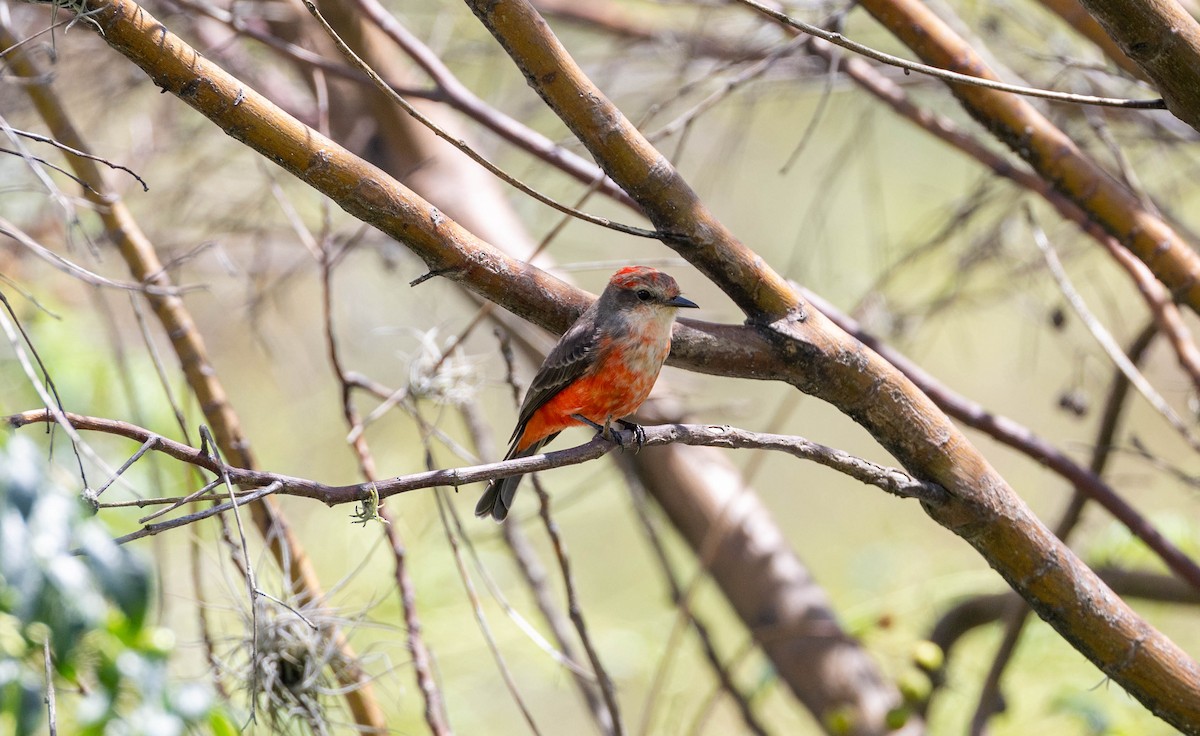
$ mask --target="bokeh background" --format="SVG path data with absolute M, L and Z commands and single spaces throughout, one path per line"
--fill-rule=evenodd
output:
M 1041 203 L 897 116 L 809 55 L 788 54 L 751 79 L 739 80 L 758 50 L 787 43 L 783 33 L 743 9 L 712 3 L 601 3 L 660 34 L 650 41 L 550 13 L 551 26 L 597 84 L 648 134 L 696 114 L 657 142 L 720 219 L 777 270 L 851 314 L 955 391 L 1023 424 L 1085 462 L 1112 366 L 1065 303 L 1034 245 L 1025 207 L 1046 231 L 1084 297 L 1122 345 L 1145 324 L 1143 303 L 1108 256 Z M 150 191 L 120 171 L 108 176 L 180 286 L 262 469 L 339 484 L 360 480 L 327 351 L 321 274 L 306 237 L 355 242 L 331 277 L 333 322 L 344 366 L 391 388 L 411 386 L 421 420 L 462 445 L 471 444 L 455 403 L 477 406 L 497 447 L 507 439 L 516 411 L 493 327 L 473 329 L 431 382 L 428 367 L 474 319 L 480 306 L 446 279 L 408 286 L 427 269 L 400 244 L 368 229 L 183 105 L 78 24 L 41 37 L 36 53 L 94 153 L 137 171 Z M 963 599 L 1006 589 L 977 553 L 909 503 L 787 456 L 730 451 L 851 634 L 859 638 L 886 675 L 918 694 L 929 686 L 913 659 L 940 616 Z M 495 525 L 470 515 L 481 487 L 405 493 L 387 503 L 404 544 L 422 628 L 453 725 L 460 734 L 526 732 L 470 605 L 475 596 L 512 676 L 544 734 L 596 731 L 569 675 L 505 611 L 498 596 L 543 633 L 544 627 Z M 594 644 L 613 679 L 631 732 L 654 699 L 649 734 L 738 733 L 747 728 L 715 679 L 693 634 L 670 638 L 678 616 L 621 471 L 607 459 L 543 474 Z M 1 286 L 69 411 L 130 421 L 178 439 L 168 387 L 192 430 L 203 421 L 158 324 L 124 290 L 89 287 L 0 236 Z M 349 509 L 284 497 L 281 504 L 327 587 L 324 615 L 338 619 L 370 674 L 393 733 L 422 732 L 424 723 L 393 574 L 393 553 L 377 523 L 354 524 Z M 156 620 L 177 636 L 173 677 L 204 681 L 213 676 L 200 641 L 202 608 L 227 688 L 245 687 L 250 621 L 248 596 L 217 525 L 209 521 L 130 543 L 154 564 L 158 582 Z M 990 734 L 1172 733 L 1039 621 L 1029 625 L 1004 682 L 1006 712 L 992 720 Z M 949 9 L 1011 76 L 1035 85 L 1147 95 L 1066 25 L 1035 3 L 957 3 Z M 187 5 L 153 1 L 145 6 L 184 39 L 312 124 L 338 112 L 322 109 L 317 75 L 221 23 L 221 12 L 273 33 L 290 21 L 301 45 L 321 32 L 289 3 L 216 4 L 212 18 Z M 1161 122 L 1167 112 L 1116 111 L 1037 103 L 1105 166 L 1125 166 L 1183 229 L 1197 225 L 1194 135 Z M 894 463 L 860 427 L 831 407 L 778 384 L 704 376 L 667 367 L 661 381 L 683 400 L 689 420 L 799 435 L 885 464 Z M 1194 451 L 1143 400 L 1134 399 L 1107 479 L 1179 546 L 1199 553 Z M 464 5 L 423 1 L 388 6 L 482 100 L 570 149 L 581 152 Z M 692 607 L 770 734 L 823 732 L 789 693 L 690 551 L 651 504 L 647 511 L 679 576 L 697 583 Z M 0 154 L 0 216 L 64 257 L 114 279 L 129 279 L 74 182 L 51 171 L 49 188 L 21 156 Z M 650 262 L 672 273 L 709 322 L 741 322 L 735 305 L 663 245 L 571 221 L 548 242 L 546 267 L 595 294 L 621 264 Z M 930 733 L 964 733 L 1002 630 L 994 624 L 972 631 L 956 649 L 927 719 Z M 508 173 L 557 198 L 573 203 L 587 188 L 442 107 L 439 114 Z M 972 432 L 987 458 L 1045 521 L 1056 519 L 1072 491 L 1064 481 L 1019 453 Z M 562 216 L 509 188 L 443 179 L 442 208 L 452 215 L 498 197 L 525 231 L 513 240 L 534 243 L 556 228 Z M 390 410 L 365 430 L 381 478 L 425 469 L 422 425 L 403 407 Z M 1106 514 L 1092 508 L 1072 544 L 1088 562 L 1160 571 L 1162 566 Z M 165 458 L 147 456 L 103 500 L 185 495 L 199 487 L 195 473 Z M 880 67 L 915 100 L 999 151 L 937 81 Z M 1194 427 L 1194 393 L 1163 343 L 1144 362 L 1147 376 Z M 1135 602 L 1138 611 L 1190 652 L 1200 651 L 1196 612 L 1188 605 Z M 793 12 L 815 22 L 837 17 L 856 40 L 899 53 L 900 47 L 865 15 L 814 3 Z M 0 349 L 0 414 L 41 406 L 12 349 Z M 561 602 L 564 588 L 527 481 L 514 516 L 551 572 L 546 585 Z M 7 128 L 45 132 L 16 79 L 0 78 L 0 112 Z M 69 484 L 81 485 L 69 446 L 33 426 L 20 432 L 37 440 Z M 468 595 L 435 492 L 455 509 L 474 551 L 458 550 L 474 591 Z M 27 36 L 54 22 L 46 8 L 3 4 L 7 25 Z M 289 592 L 254 534 L 247 540 L 261 588 L 283 599 Z M 136 530 L 146 509 L 106 508 L 99 514 L 114 536 Z M 115 467 L 137 447 L 125 440 L 89 434 L 88 441 Z M 324 718 L 331 734 L 352 729 L 330 682 Z M 582 209 L 631 223 L 637 216 L 601 196 L 591 196 Z M 247 732 L 306 731 L 301 720 L 260 718 Z M 461 154 L 442 149 L 397 175 L 416 177 Z M 471 464 L 435 437 L 430 446 L 437 467 Z M 718 37 L 745 54 L 705 55 L 695 41 Z M 334 131 L 349 146 L 380 122 L 361 111 L 363 130 Z M 545 348 L 553 336 L 519 325 L 522 336 Z M 520 357 L 515 377 L 526 382 L 537 365 Z M 564 433 L 558 448 L 586 440 L 581 430 Z M 695 112 L 698 103 L 724 90 L 711 109 Z M 380 401 L 358 395 L 364 415 Z M 418 88 L 421 74 L 399 59 Z M 104 472 L 88 467 L 93 487 Z

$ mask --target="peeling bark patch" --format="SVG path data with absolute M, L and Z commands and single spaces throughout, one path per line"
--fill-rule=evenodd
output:
M 319 175 L 329 168 L 329 158 L 327 154 L 324 150 L 317 150 L 310 157 L 301 173 L 304 179 L 307 181 L 314 177 Z
M 1121 661 L 1111 666 L 1110 673 L 1119 673 L 1125 670 L 1136 661 L 1139 652 L 1145 640 L 1145 635 L 1140 635 L 1130 641 L 1130 646 L 1128 651 Z
M 178 95 L 184 98 L 195 98 L 198 90 L 202 82 L 201 78 L 195 78 L 190 80 L 179 90 Z
M 1039 562 L 1039 563 L 1027 576 L 1018 582 L 1018 585 L 1021 589 L 1028 590 L 1039 580 L 1060 567 L 1057 557 L 1047 557 Z
M 383 213 L 390 212 L 393 204 L 391 198 L 379 182 L 373 179 L 368 178 L 360 180 L 355 190 L 355 198 L 376 217 Z
M 949 426 L 943 425 L 939 425 L 931 429 L 931 441 L 934 446 L 944 451 L 951 442 L 953 436 Z
M 838 361 L 855 371 L 859 373 L 865 373 L 869 365 L 870 361 L 864 350 L 860 342 L 855 349 L 844 351 L 839 355 Z
M 1148 41 L 1137 41 L 1128 45 L 1127 53 L 1130 57 L 1136 60 L 1144 60 L 1150 56 L 1154 45 Z

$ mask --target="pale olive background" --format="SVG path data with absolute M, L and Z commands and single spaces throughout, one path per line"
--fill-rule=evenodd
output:
M 323 339 L 318 269 L 287 223 L 270 187 L 277 186 L 314 231 L 327 215 L 339 236 L 349 236 L 358 224 L 203 120 L 81 29 L 57 37 L 59 90 L 96 152 L 139 171 L 152 187 L 149 193 L 114 175 L 135 215 L 166 258 L 208 245 L 174 274 L 178 283 L 204 285 L 185 297 L 263 469 L 339 483 L 357 480 Z M 677 163 L 716 214 L 775 268 L 849 311 L 900 257 L 938 232 L 987 174 L 837 79 L 816 122 L 824 79 L 798 84 L 783 70 L 734 95 L 693 127 Z M 946 385 L 1018 421 L 1085 462 L 1111 368 L 1074 315 L 1056 332 L 1049 314 L 1063 302 L 1043 267 L 1010 188 L 1000 184 L 995 202 L 924 259 L 896 274 L 863 317 Z M 1004 584 L 967 545 L 926 518 L 916 506 L 792 458 L 737 452 L 735 463 L 759 465 L 752 479 L 795 549 L 830 595 L 842 620 L 893 678 L 916 678 L 910 654 L 941 613 L 968 595 L 1001 590 Z M 610 462 L 545 473 L 592 633 L 617 686 L 627 723 L 636 728 L 676 616 L 619 475 Z M 53 319 L 4 286 L 71 411 L 128 420 L 179 437 L 124 293 L 86 288 L 2 240 L 0 270 L 59 316 Z M 377 527 L 351 524 L 350 509 L 285 498 L 283 504 L 368 667 L 397 734 L 424 731 L 394 586 L 392 558 Z M 408 287 L 425 269 L 401 247 L 372 232 L 335 273 L 335 319 L 345 365 L 393 387 L 406 383 L 425 332 L 442 344 L 470 321 L 474 308 L 444 279 Z M 462 734 L 526 733 L 477 627 L 429 490 L 389 501 L 408 550 L 420 614 L 455 729 Z M 1010 712 L 995 719 L 993 734 L 1089 734 L 1098 723 L 1124 735 L 1171 733 L 1039 621 L 1028 628 L 1004 685 Z M 193 534 L 200 545 L 206 600 L 228 656 L 246 634 L 247 598 L 210 523 L 135 543 L 159 567 L 162 623 L 178 634 L 180 678 L 205 677 L 186 547 Z M 721 71 L 551 23 L 596 80 L 647 131 L 657 130 L 711 91 Z M 687 396 L 693 420 L 793 433 L 883 462 L 890 460 L 862 429 L 817 399 L 800 398 L 778 424 L 771 419 L 796 393 L 780 385 L 703 376 L 667 368 L 663 377 Z M 557 139 L 566 135 L 463 7 L 424 4 L 403 16 L 481 96 Z M 662 262 L 710 321 L 739 322 L 733 303 L 665 247 L 574 223 L 550 248 L 577 283 L 596 293 L 614 268 L 625 262 Z M 502 613 L 467 559 L 491 627 L 538 722 L 548 734 L 593 731 L 571 680 Z M 0 215 L 39 233 L 43 243 L 103 274 L 124 278 L 121 261 L 103 242 L 90 254 L 82 236 L 97 237 L 96 219 L 85 212 L 67 244 L 60 213 L 17 158 L 1 156 Z M 1093 308 L 1123 344 L 1144 324 L 1143 304 L 1106 256 L 1035 202 L 1034 209 Z M 1123 452 L 1109 472 L 1114 485 L 1188 550 L 1197 552 L 1197 492 Z M 987 626 L 964 639 L 930 719 L 934 734 L 963 733 L 1000 632 Z M 715 682 L 690 632 L 670 668 L 652 732 L 686 734 Z M 1068 50 L 1096 59 L 1054 23 L 1023 5 L 1002 16 L 996 53 L 1017 69 L 1039 69 L 1034 53 Z M 469 339 L 471 400 L 482 405 L 499 444 L 507 438 L 515 414 L 495 338 L 484 328 Z M 1195 223 L 1194 145 L 1176 147 L 1167 162 L 1151 143 L 1129 149 L 1138 174 L 1191 227 Z M 1067 484 L 1014 452 L 972 432 L 983 452 L 1044 520 L 1053 524 L 1071 492 Z M 811 734 L 819 729 L 752 651 L 734 669 L 772 733 Z M 539 618 L 492 524 L 470 516 L 480 487 L 449 495 L 490 574 L 522 616 Z M 367 432 L 381 475 L 425 469 L 414 423 L 395 411 Z M 1104 513 L 1092 510 L 1075 541 L 1084 558 L 1156 566 Z M 1134 398 L 1130 415 L 1136 437 L 1187 473 L 1200 470 L 1194 457 L 1143 401 Z M 486 134 L 478 144 L 518 177 L 567 201 L 580 189 Z M 748 636 L 714 588 L 702 583 L 696 606 L 728 659 L 744 649 Z M 182 495 L 198 487 L 191 473 L 160 459 L 139 464 L 126 477 L 142 495 Z M 1133 602 L 1136 608 L 1192 654 L 1200 654 L 1197 616 L 1189 609 Z M 39 406 L 7 347 L 0 351 L 0 412 Z M 1148 376 L 1181 411 L 1191 397 L 1168 351 L 1157 345 L 1146 368 Z M 919 99 L 977 131 L 938 84 L 901 78 Z M 17 88 L 4 84 L 0 110 L 16 128 L 41 130 Z M 544 234 L 559 216 L 513 192 L 510 198 L 534 237 Z M 552 566 L 532 492 L 525 487 L 515 513 Z M 460 441 L 467 441 L 454 408 L 423 401 L 423 414 Z M 737 733 L 743 728 L 734 708 L 722 699 L 703 733 Z M 1073 388 L 1087 396 L 1094 411 L 1080 420 L 1056 408 L 1059 395 Z M 996 248 L 982 266 L 961 265 L 978 239 L 1000 228 Z M 115 467 L 136 448 L 127 441 L 88 436 Z M 664 6 L 653 11 L 683 28 L 704 28 L 697 13 Z M 151 325 L 177 396 L 186 390 L 157 324 Z M 264 589 L 282 597 L 273 567 L 252 538 Z M 135 510 L 103 512 L 115 535 L 137 527 Z M 668 531 L 675 568 L 690 578 L 697 563 Z M 648 107 L 672 96 L 683 80 L 699 87 L 646 122 Z M 1167 113 L 1124 113 L 1110 119 L 1123 141 L 1136 139 L 1135 116 Z M 596 198 L 586 209 L 634 223 L 631 213 Z M 959 300 L 925 318 L 923 305 L 961 287 Z M 810 124 L 814 135 L 787 173 L 780 169 Z M 867 22 L 853 18 L 861 39 L 892 48 Z M 1097 144 L 1076 115 L 1068 126 L 1089 148 Z M 60 442 L 53 459 L 70 475 L 74 463 Z M 883 304 L 910 316 L 897 334 Z M 957 7 L 976 28 L 990 10 Z M 582 430 L 565 433 L 557 448 L 588 437 Z M 439 465 L 465 464 L 439 447 Z M 113 488 L 105 499 L 129 498 L 129 489 Z M 201 415 L 187 403 L 193 431 Z M 105 474 L 89 467 L 93 486 Z

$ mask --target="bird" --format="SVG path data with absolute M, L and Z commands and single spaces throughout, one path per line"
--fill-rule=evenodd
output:
M 610 279 L 604 291 L 560 338 L 532 379 L 521 406 L 505 460 L 535 455 L 564 429 L 577 425 L 590 425 L 612 440 L 611 425 L 614 419 L 641 436 L 641 428 L 622 419 L 636 412 L 649 394 L 670 351 L 673 324 L 679 308 L 698 308 L 696 303 L 682 296 L 675 278 L 652 267 L 635 265 L 619 269 Z M 491 481 L 476 506 L 475 515 L 503 521 L 510 511 L 521 475 Z

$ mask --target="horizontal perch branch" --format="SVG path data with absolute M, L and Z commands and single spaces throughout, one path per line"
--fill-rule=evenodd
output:
M 64 416 L 76 430 L 94 431 L 121 436 L 141 443 L 145 447 L 217 474 L 226 473 L 230 481 L 246 489 L 274 486 L 274 493 L 315 499 L 331 506 L 370 499 L 374 493 L 381 498 L 419 489 L 435 487 L 453 487 L 577 464 L 597 459 L 618 446 L 598 436 L 579 446 L 524 458 L 459 468 L 421 472 L 370 483 L 336 486 L 292 476 L 226 466 L 204 451 L 166 438 L 144 428 L 124 422 L 69 413 Z M 742 449 L 761 449 L 779 451 L 824 465 L 896 496 L 918 499 L 924 503 L 938 505 L 947 500 L 946 491 L 936 484 L 922 482 L 898 469 L 882 466 L 844 452 L 795 436 L 752 432 L 727 426 L 669 424 L 645 427 L 645 447 L 675 443 Z M 8 426 L 16 428 L 36 423 L 55 422 L 54 416 L 48 410 L 38 409 L 8 416 L 4 419 Z

